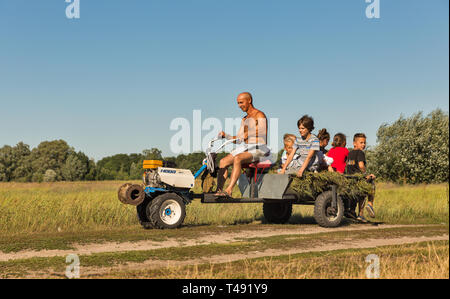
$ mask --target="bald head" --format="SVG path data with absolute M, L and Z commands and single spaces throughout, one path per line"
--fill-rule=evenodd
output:
M 253 99 L 251 93 L 247 92 L 242 92 L 244 93 L 239 94 L 238 99 L 241 97 L 243 99 L 250 100 L 253 105 Z
M 237 98 L 237 102 L 242 111 L 246 112 L 249 110 L 247 109 L 253 108 L 253 102 L 252 95 L 248 92 L 244 92 L 240 94 L 239 94 Z

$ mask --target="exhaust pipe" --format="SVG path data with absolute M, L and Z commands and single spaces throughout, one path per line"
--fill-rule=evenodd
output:
M 128 204 L 136 206 L 140 204 L 144 201 L 145 197 L 145 195 L 144 188 L 140 185 L 136 184 L 126 183 L 120 187 L 118 191 L 118 195 L 119 201 L 125 204 Z

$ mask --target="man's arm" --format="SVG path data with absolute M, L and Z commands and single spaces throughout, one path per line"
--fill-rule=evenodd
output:
M 228 140 L 234 139 L 238 139 L 245 140 L 247 134 L 249 133 L 245 133 L 244 126 L 244 118 L 241 122 L 241 125 L 238 132 L 236 136 L 232 136 L 228 134 L 223 131 L 222 130 L 219 134 L 219 136 Z M 234 143 L 236 143 L 235 141 Z
M 264 113 L 260 111 L 256 114 L 255 127 L 256 133 L 256 137 L 267 136 L 267 119 Z

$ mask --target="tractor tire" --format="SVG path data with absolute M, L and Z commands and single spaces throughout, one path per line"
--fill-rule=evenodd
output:
M 159 229 L 174 229 L 180 227 L 185 219 L 186 213 L 185 203 L 181 197 L 174 193 L 166 193 L 156 197 L 152 200 L 151 204 L 147 205 L 146 213 L 147 217 L 150 221 L 152 226 Z
M 292 214 L 292 204 L 290 203 L 264 203 L 263 206 L 263 213 L 267 223 L 278 224 L 283 224 L 287 222 L 291 216 Z
M 126 183 L 119 188 L 118 193 L 118 197 L 119 199 L 122 203 L 137 206 L 141 204 L 144 201 L 145 197 L 144 187 L 142 185 L 136 184 Z
M 136 207 L 137 211 L 137 217 L 139 221 L 139 222 L 144 229 L 151 229 L 153 228 L 152 224 L 147 216 L 146 210 L 147 212 L 147 207 L 150 205 L 152 200 L 149 198 L 145 198 L 145 199 L 141 204 Z
M 331 206 L 332 202 L 332 191 L 327 191 L 322 193 L 316 198 L 314 208 L 314 217 L 316 221 L 320 226 L 328 228 L 340 226 L 344 216 L 344 204 L 342 199 L 339 195 L 337 198 L 337 211 L 333 211 Z

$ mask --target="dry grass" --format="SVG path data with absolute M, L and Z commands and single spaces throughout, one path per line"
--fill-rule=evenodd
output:
M 117 198 L 117 188 L 124 182 L 116 181 L 104 182 L 69 182 L 47 183 L 0 183 L 0 234 L 24 234 L 34 232 L 82 231 L 103 230 L 128 227 L 137 224 L 135 207 L 123 205 Z M 448 223 L 449 212 L 448 197 L 448 183 L 439 185 L 405 186 L 378 185 L 375 203 L 378 220 L 388 223 Z M 202 204 L 197 200 L 187 207 L 187 216 L 184 223 L 188 225 L 211 225 L 215 224 L 230 225 L 240 223 L 249 223 L 263 221 L 262 204 Z M 290 223 L 312 222 L 312 206 L 296 206 Z

